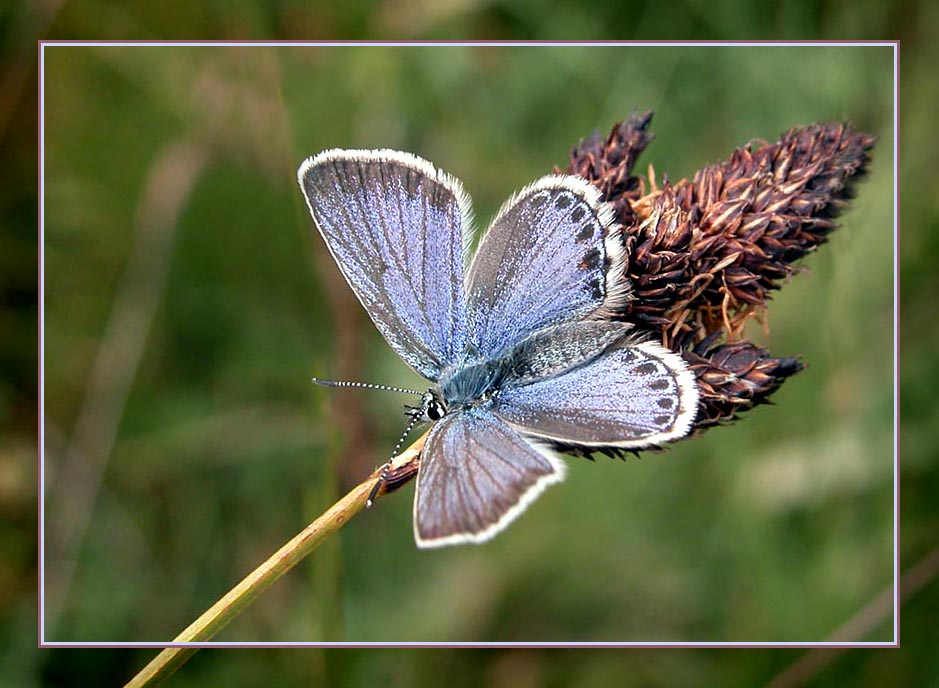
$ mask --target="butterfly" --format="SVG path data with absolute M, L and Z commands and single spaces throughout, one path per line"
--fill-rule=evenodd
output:
M 687 435 L 697 412 L 698 393 L 693 374 L 680 356 L 636 335 L 627 324 L 609 319 L 631 299 L 628 282 L 622 276 L 625 254 L 612 211 L 596 188 L 578 176 L 554 175 L 540 178 L 512 196 L 499 210 L 474 253 L 471 249 L 474 234 L 471 202 L 460 181 L 413 154 L 389 150 L 332 150 L 308 158 L 298 169 L 298 181 L 315 224 L 344 277 L 387 343 L 410 367 L 432 383 L 411 419 L 433 422 L 422 451 L 413 510 L 414 535 L 419 548 L 487 541 L 513 521 L 546 487 L 563 479 L 566 467 L 558 452 L 650 447 Z

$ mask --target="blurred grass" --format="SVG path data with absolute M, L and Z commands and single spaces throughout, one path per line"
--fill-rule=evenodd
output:
M 53 485 L 135 240 L 135 215 L 153 162 L 175 141 L 196 141 L 210 159 L 182 207 L 159 301 L 62 607 L 49 640 L 167 640 L 387 454 L 402 424 L 396 398 L 335 396 L 309 387 L 309 375 L 336 372 L 393 384 L 417 383 L 351 301 L 313 232 L 293 179 L 300 159 L 328 147 L 391 147 L 414 151 L 462 178 L 471 193 L 481 226 L 510 192 L 565 161 L 568 148 L 596 127 L 605 130 L 634 109 L 654 108 L 656 140 L 639 163 L 678 179 L 754 137 L 772 138 L 792 125 L 843 117 L 880 137 L 871 173 L 837 235 L 774 300 L 768 344 L 775 354 L 802 354 L 811 366 L 744 421 L 640 461 L 572 461 L 569 480 L 545 494 L 514 526 L 484 547 L 419 553 L 412 544 L 409 487 L 346 527 L 339 540 L 266 594 L 221 640 L 822 640 L 891 583 L 891 279 L 892 173 L 891 52 L 884 48 L 50 48 L 46 52 L 46 477 Z M 765 682 L 802 652 L 749 653 L 730 663 L 727 653 L 517 653 L 307 652 L 264 651 L 242 653 L 203 652 L 173 680 L 177 684 L 258 683 L 274 673 L 286 682 L 527 685 L 689 683 L 744 685 Z M 933 327 L 936 208 L 925 191 L 905 196 L 903 250 L 903 567 L 935 546 L 935 331 Z M 505 37 L 589 36 L 625 21 L 609 9 L 444 5 L 427 25 L 412 25 L 403 5 L 390 2 L 366 23 L 359 7 L 316 14 L 282 3 L 247 21 L 251 34 L 404 26 L 421 37 L 445 37 L 464 22 Z M 108 685 L 129 677 L 153 652 L 22 654 L 35 627 L 27 610 L 14 603 L 4 615 L 10 637 L 2 666 L 12 685 L 69 683 L 75 675 Z M 3 394 L 3 506 L 17 524 L 28 520 L 22 495 L 33 478 L 19 468 L 33 438 L 30 425 L 26 312 L 8 325 Z M 909 608 L 904 617 L 904 652 L 851 652 L 818 681 L 920 685 L 937 679 L 918 633 L 930 628 L 924 616 Z M 931 46 L 905 52 L 905 174 L 912 189 L 936 189 L 936 151 L 913 143 L 930 130 L 925 104 L 938 95 L 925 67 Z M 70 3 L 52 20 L 49 36 L 119 32 L 154 38 L 167 30 L 154 17 L 111 7 L 92 14 Z M 778 26 L 809 36 L 809 27 L 913 27 L 879 5 L 773 19 Z M 729 24 L 752 36 L 767 35 L 761 17 L 737 4 L 668 15 L 684 29 L 715 38 Z M 29 531 L 3 542 L 9 589 L 30 593 Z M 243 35 L 214 9 L 180 10 L 179 21 L 196 33 L 212 24 L 228 37 Z M 7 284 L 26 284 L 14 256 L 29 258 L 30 234 L 9 237 Z M 6 209 L 22 219 L 35 212 L 16 187 L 6 189 Z M 641 26 L 659 25 L 652 5 L 634 14 Z M 866 640 L 889 640 L 889 619 Z M 921 603 L 936 602 L 932 584 Z

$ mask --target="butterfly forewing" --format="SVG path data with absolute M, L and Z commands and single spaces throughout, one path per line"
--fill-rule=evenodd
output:
M 607 275 L 611 262 L 620 259 L 618 244 L 611 238 L 612 214 L 599 200 L 599 192 L 581 178 L 568 176 L 554 176 L 544 178 L 525 188 L 504 205 L 483 238 L 470 268 L 467 285 L 471 338 L 483 356 L 492 356 L 518 343 L 532 332 L 563 321 L 577 319 L 595 311 L 611 299 L 624 297 L 623 289 L 607 283 Z
M 420 547 L 432 547 L 465 542 L 484 542 L 501 530 L 512 520 L 548 485 L 564 478 L 564 464 L 547 449 L 533 444 L 482 406 L 448 414 L 432 428 L 422 451 L 414 509 L 415 536 Z
M 458 181 L 418 157 L 393 151 L 352 151 L 332 150 L 305 161 L 297 175 L 313 219 L 341 271 L 381 333 L 400 356 L 423 376 L 436 381 L 442 369 L 464 352 L 467 331 L 464 290 L 463 233 L 468 232 L 469 202 Z

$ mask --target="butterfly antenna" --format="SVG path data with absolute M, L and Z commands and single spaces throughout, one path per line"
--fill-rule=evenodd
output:
M 381 487 L 385 484 L 387 470 L 391 467 L 393 459 L 397 456 L 399 451 L 405 440 L 413 428 L 424 415 L 424 407 L 418 407 L 410 410 L 408 414 L 410 419 L 406 427 L 392 451 L 391 457 L 382 469 L 379 479 L 373 487 L 366 502 L 366 508 L 370 508 Z
M 373 389 L 384 391 L 388 391 L 411 394 L 420 396 L 424 393 L 415 390 L 391 386 L 350 381 L 338 381 L 328 380 L 314 377 L 310 380 L 315 384 L 327 387 L 336 388 L 343 388 L 347 387 Z

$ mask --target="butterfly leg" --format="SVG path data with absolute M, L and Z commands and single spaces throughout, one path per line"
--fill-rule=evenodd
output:
M 371 490 L 365 504 L 366 508 L 370 508 L 382 489 L 388 482 L 388 471 L 391 466 L 391 461 L 388 461 L 382 468 L 377 481 Z
M 395 446 L 390 459 L 386 462 L 382 468 L 378 479 L 372 489 L 366 502 L 366 508 L 370 508 L 377 496 L 382 492 L 382 488 L 387 486 L 391 483 L 390 476 L 390 472 L 393 468 L 393 462 L 405 439 L 416 423 L 420 421 L 427 413 L 427 406 L 429 402 L 425 401 L 420 407 L 414 407 L 405 405 L 406 410 L 405 414 L 410 419 L 402 435 Z

